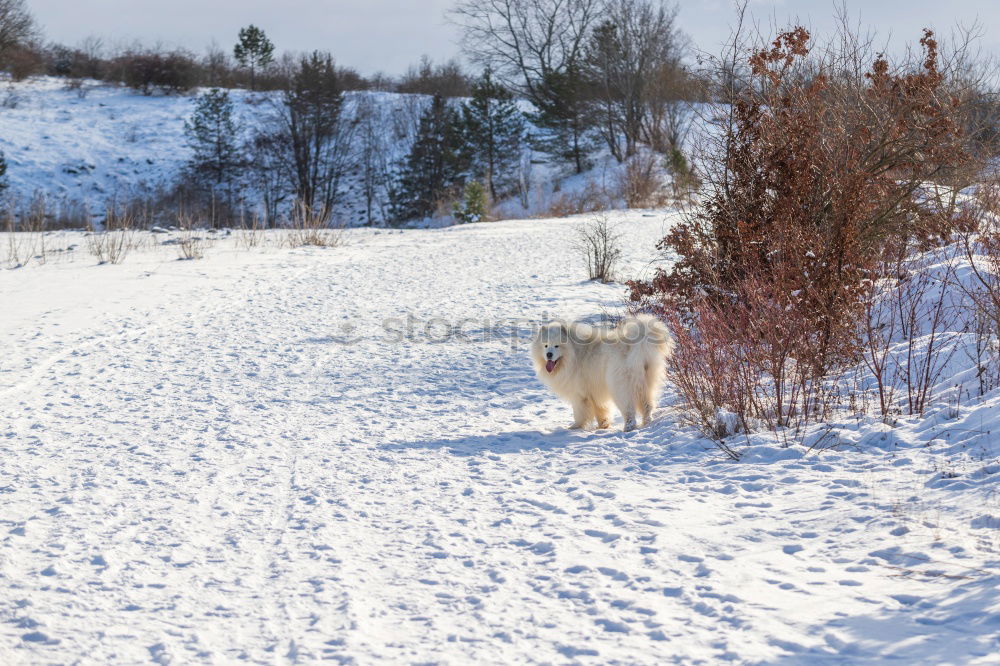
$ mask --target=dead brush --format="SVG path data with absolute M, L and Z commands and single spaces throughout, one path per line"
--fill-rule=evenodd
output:
M 971 280 L 957 282 L 972 308 L 971 325 L 975 340 L 974 353 L 980 397 L 1000 385 L 1000 224 L 1000 179 L 994 178 L 992 182 L 982 184 L 977 190 L 976 196 L 964 209 L 975 222 L 960 234 L 960 243 L 963 255 L 969 267 Z
M 206 241 L 202 235 L 200 230 L 196 229 L 192 217 L 180 213 L 177 218 L 179 232 L 179 236 L 175 239 L 175 244 L 180 260 L 194 260 L 204 258 Z
M 709 434 L 715 436 L 716 414 L 735 415 L 742 429 L 767 429 L 786 441 L 845 407 L 840 385 L 848 369 L 863 361 L 884 381 L 878 407 L 886 417 L 903 397 L 909 413 L 922 414 L 931 399 L 934 386 L 953 349 L 951 331 L 956 324 L 945 284 L 954 278 L 953 267 L 936 277 L 924 271 L 898 283 L 882 310 L 869 302 L 883 263 L 940 247 L 966 225 L 954 212 L 957 196 L 977 164 L 961 128 L 963 109 L 954 103 L 948 66 L 943 64 L 933 34 L 925 31 L 917 52 L 895 65 L 846 34 L 844 45 L 813 51 L 808 31 L 799 27 L 779 34 L 772 43 L 733 47 L 731 62 L 747 64 L 723 96 L 721 132 L 707 137 L 699 167 L 704 196 L 657 246 L 672 261 L 649 280 L 629 282 L 634 308 L 676 318 L 692 336 L 678 336 L 677 356 L 691 358 L 681 394 Z M 902 354 L 889 350 L 893 328 L 908 345 Z M 929 305 L 927 324 L 917 331 L 921 304 Z M 702 378 L 693 373 L 712 364 L 717 368 Z
M 135 246 L 135 237 L 134 218 L 128 211 L 108 206 L 102 229 L 96 230 L 90 224 L 86 238 L 89 253 L 98 259 L 98 265 L 122 263 L 127 255 Z
M 254 213 L 248 222 L 245 216 L 241 215 L 237 238 L 237 246 L 244 249 L 249 250 L 259 247 L 263 242 L 265 234 L 259 215 Z
M 656 208 L 666 206 L 671 199 L 657 158 L 651 151 L 633 156 L 626 161 L 616 177 L 617 185 L 628 208 Z
M 563 217 L 585 213 L 605 211 L 612 207 L 610 197 L 603 187 L 594 182 L 589 182 L 583 189 L 577 192 L 569 192 L 557 191 L 552 194 L 545 211 L 542 217 Z
M 840 331 L 830 338 L 817 331 L 810 299 L 787 288 L 781 281 L 775 283 L 757 278 L 747 278 L 725 299 L 704 298 L 687 302 L 668 314 L 677 341 L 669 372 L 683 399 L 690 419 L 731 458 L 739 455 L 724 439 L 736 433 L 769 430 L 777 433 L 783 446 L 791 445 L 810 425 L 829 419 L 841 398 L 837 390 L 842 364 L 831 360 L 854 356 L 850 339 Z M 840 340 L 841 349 L 830 348 L 831 340 Z
M 323 207 L 316 209 L 298 201 L 292 209 L 291 224 L 285 239 L 289 247 L 294 248 L 310 246 L 317 247 L 337 247 L 343 244 L 344 225 L 333 223 L 329 212 Z
M 578 227 L 576 231 L 575 247 L 578 253 L 583 256 L 590 280 L 598 280 L 603 283 L 613 282 L 617 266 L 622 256 L 622 236 L 610 222 L 606 214 L 599 214 L 585 224 Z
M 4 228 L 6 232 L 6 264 L 8 268 L 17 268 L 24 267 L 33 259 L 43 265 L 46 260 L 45 229 L 46 223 L 44 198 L 36 194 L 25 209 L 18 211 L 16 203 L 12 202 L 4 212 Z
M 10 269 L 24 267 L 33 254 L 34 240 L 30 234 L 21 233 L 18 228 L 16 214 L 14 209 L 11 205 L 4 212 L 3 228 L 6 236 L 5 253 L 5 266 Z

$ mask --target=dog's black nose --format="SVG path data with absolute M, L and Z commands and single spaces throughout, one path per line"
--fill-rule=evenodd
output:
M 552 359 L 553 353 L 551 352 L 547 352 L 546 354 L 546 358 L 548 359 Z

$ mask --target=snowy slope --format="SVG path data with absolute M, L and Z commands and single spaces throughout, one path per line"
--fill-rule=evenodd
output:
M 41 77 L 21 82 L 5 82 L 0 87 L 0 149 L 8 159 L 11 191 L 23 201 L 37 192 L 45 195 L 55 206 L 62 202 L 81 203 L 100 221 L 108 204 L 167 189 L 175 183 L 192 155 L 184 133 L 184 121 L 190 119 L 199 90 L 187 96 L 144 96 L 127 88 L 84 81 L 82 95 L 68 87 L 68 80 L 56 77 Z M 593 155 L 594 167 L 581 175 L 569 175 L 566 164 L 546 163 L 544 154 L 530 153 L 523 157 L 532 164 L 526 175 L 528 206 L 523 207 L 516 196 L 497 204 L 504 217 L 530 217 L 544 215 L 555 200 L 593 188 L 611 192 L 611 200 L 620 198 L 615 192 L 621 167 L 605 150 Z M 354 118 L 362 107 L 369 109 L 376 129 L 376 159 L 384 162 L 387 174 L 394 174 L 410 148 L 422 111 L 430 101 L 429 96 L 378 92 L 350 92 L 345 95 L 345 117 Z M 238 142 L 243 143 L 273 112 L 274 93 L 253 93 L 237 89 L 230 91 L 241 133 Z M 337 216 L 350 225 L 367 224 L 367 209 L 359 169 L 349 170 L 341 184 Z M 388 189 L 381 185 L 373 198 L 373 218 L 384 221 L 389 209 Z M 252 182 L 245 182 L 243 194 L 248 208 L 253 209 L 261 199 Z M 352 148 L 360 153 L 364 139 L 362 128 L 354 129 Z M 451 223 L 450 218 L 434 224 Z
M 7 82 L 0 90 L 0 148 L 8 158 L 11 190 L 23 198 L 40 191 L 51 199 L 84 203 L 95 215 L 102 215 L 109 200 L 123 200 L 173 185 L 192 155 L 184 131 L 184 121 L 190 119 L 199 89 L 186 96 L 145 96 L 127 88 L 91 81 L 83 83 L 84 95 L 67 87 L 67 80 L 56 77 L 41 77 L 22 82 Z M 410 124 L 427 100 L 419 95 L 350 92 L 346 96 L 346 113 L 351 117 L 360 101 L 368 100 L 377 113 L 385 144 L 384 157 L 390 164 L 400 159 L 409 145 Z M 228 91 L 233 101 L 242 143 L 272 112 L 273 93 L 253 93 L 238 89 Z M 358 183 L 349 177 L 342 190 L 342 214 L 355 222 L 363 208 Z M 257 200 L 254 191 L 247 191 L 248 206 Z
M 554 315 L 591 318 L 620 307 L 621 287 L 588 284 L 567 240 L 578 219 L 486 224 L 399 233 L 351 231 L 346 248 L 238 250 L 232 241 L 219 241 L 201 262 L 178 262 L 168 250 L 137 252 L 119 266 L 98 266 L 86 255 L 0 274 L 0 398 L 0 663 L 308 663 L 325 658 L 344 663 L 814 663 L 995 664 L 1000 650 L 1000 510 L 996 437 L 1000 397 L 891 428 L 877 424 L 841 424 L 858 435 L 852 448 L 812 454 L 760 443 L 737 464 L 726 462 L 677 418 L 669 392 L 651 427 L 633 433 L 565 431 L 571 415 L 532 375 L 525 345 L 530 323 Z M 628 233 L 627 274 L 643 273 L 669 217 L 633 212 L 616 216 Z
M 192 102 L 188 97 L 143 96 L 128 89 L 87 83 L 84 98 L 66 87 L 66 82 L 60 78 L 45 77 L 19 83 L 8 83 L 0 92 L 0 147 L 8 157 L 11 188 L 25 197 L 38 190 L 57 198 L 62 197 L 87 203 L 96 209 L 115 196 L 123 196 L 165 182 L 174 177 L 189 157 L 183 134 L 183 122 L 191 114 Z

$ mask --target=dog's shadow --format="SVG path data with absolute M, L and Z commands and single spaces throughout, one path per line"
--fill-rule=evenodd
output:
M 433 438 L 425 440 L 394 442 L 381 445 L 382 450 L 431 449 L 445 450 L 457 456 L 473 456 L 485 453 L 500 454 L 511 454 L 531 450 L 547 450 L 582 445 L 621 436 L 621 431 L 616 429 L 600 430 L 579 430 L 557 429 L 552 431 L 534 430 L 508 431 L 489 434 L 462 436 L 451 438 Z

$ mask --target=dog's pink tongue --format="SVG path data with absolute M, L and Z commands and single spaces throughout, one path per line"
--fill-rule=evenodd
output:
M 550 360 L 546 362 L 546 368 L 547 372 L 551 373 L 555 367 L 557 362 Z

